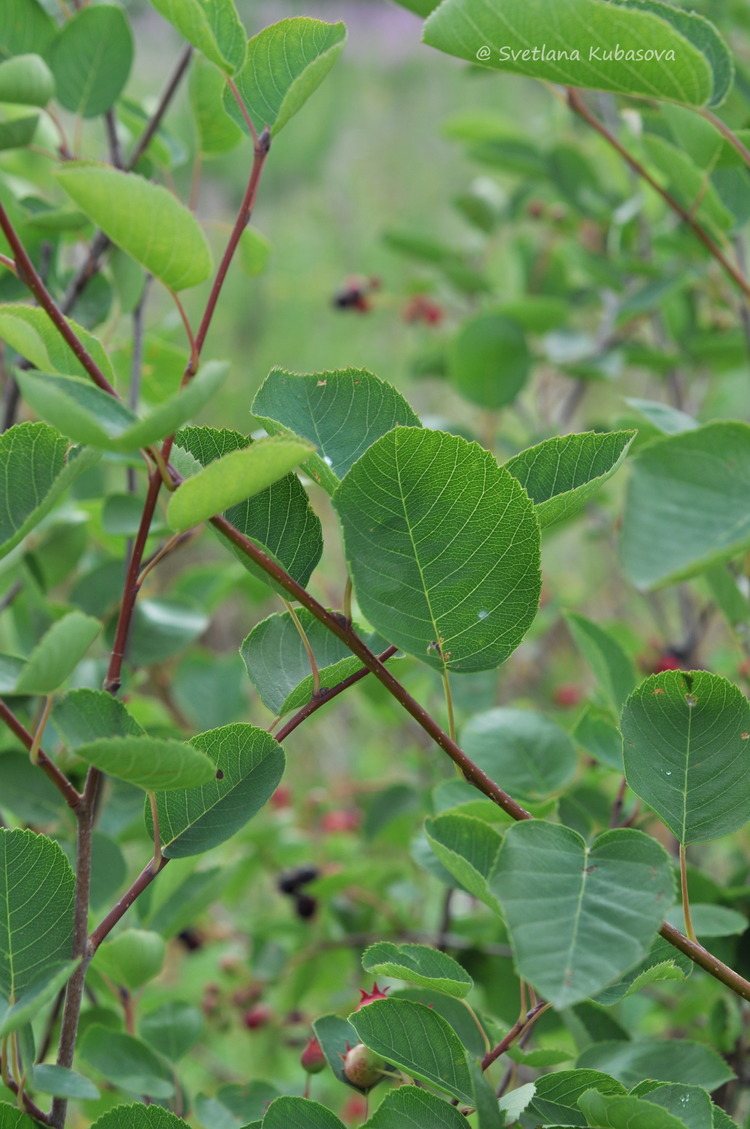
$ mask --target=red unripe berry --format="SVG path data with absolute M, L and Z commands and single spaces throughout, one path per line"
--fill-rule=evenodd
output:
M 382 1058 L 364 1045 L 360 1043 L 348 1051 L 344 1059 L 344 1074 L 351 1083 L 361 1089 L 368 1090 L 378 1082 L 382 1077 L 386 1064 Z
M 313 1036 L 309 1040 L 300 1057 L 300 1062 L 304 1070 L 309 1074 L 316 1074 L 322 1071 L 326 1065 L 326 1059 L 322 1049 L 317 1039 Z
M 442 307 L 428 296 L 423 294 L 416 294 L 409 301 L 405 307 L 402 315 L 404 320 L 409 323 L 421 323 L 433 326 L 439 325 L 444 320 L 444 312 Z
M 654 665 L 651 673 L 656 674 L 668 671 L 681 669 L 681 663 L 679 658 L 671 652 L 667 652 L 661 656 Z
M 245 1027 L 251 1030 L 257 1029 L 267 1025 L 270 1021 L 272 1017 L 272 1012 L 269 1006 L 259 1002 L 243 1014 L 243 1022 Z
M 360 816 L 359 812 L 352 810 L 334 810 L 324 814 L 321 821 L 321 827 L 324 832 L 331 833 L 356 831 L 360 823 Z
M 555 704 L 563 708 L 570 708 L 576 706 L 581 700 L 583 696 L 581 689 L 574 684 L 563 684 L 554 688 L 553 697 Z
M 343 1119 L 347 1124 L 354 1125 L 360 1125 L 364 1118 L 366 1118 L 368 1110 L 366 1100 L 359 1095 L 352 1094 L 347 1101 L 342 1112 Z
M 282 785 L 275 790 L 270 799 L 270 805 L 275 810 L 282 810 L 291 806 L 292 800 L 292 790 L 286 786 Z
M 384 1000 L 388 998 L 386 994 L 388 990 L 382 991 L 374 981 L 371 993 L 360 989 L 360 993 L 361 999 L 356 1009 L 357 1011 L 366 1006 L 378 1000 Z

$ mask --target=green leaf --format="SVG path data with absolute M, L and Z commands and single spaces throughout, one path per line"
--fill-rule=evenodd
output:
M 215 729 L 192 738 L 190 744 L 210 758 L 218 772 L 207 784 L 184 791 L 173 791 L 158 797 L 159 828 L 164 855 L 169 858 L 179 858 L 202 853 L 227 840 L 257 813 L 276 789 L 284 772 L 285 757 L 278 743 L 265 731 L 248 724 L 234 724 Z M 153 832 L 150 808 L 147 804 L 146 820 L 149 833 Z
M 697 221 L 717 233 L 724 233 L 735 225 L 734 216 L 724 205 L 706 170 L 697 166 L 685 152 L 662 137 L 647 134 L 642 141 L 645 152 L 650 161 L 662 175 L 666 187 L 682 206 L 696 217 Z
M 286 704 L 295 692 L 311 675 L 310 664 L 307 652 L 290 614 L 286 612 L 270 616 L 257 624 L 243 642 L 240 651 L 250 679 L 264 704 L 277 717 L 286 711 Z M 297 615 L 311 647 L 322 678 L 324 673 L 351 657 L 350 650 L 306 609 L 298 609 Z
M 360 1093 L 365 1092 L 349 1080 L 346 1076 L 343 1069 L 343 1062 L 346 1050 L 355 1045 L 358 1040 L 357 1034 L 349 1021 L 333 1014 L 329 1014 L 320 1017 L 312 1023 L 313 1031 L 320 1044 L 327 1062 L 336 1080 Z
M 582 837 L 569 828 L 534 820 L 513 825 L 506 833 L 490 883 L 491 890 L 498 896 L 512 940 L 518 973 L 559 1009 L 594 994 L 643 959 L 674 898 L 674 879 L 671 864 L 662 846 L 641 832 L 623 828 L 600 835 L 589 848 Z M 556 925 L 549 929 L 551 913 Z
M 38 1123 L 16 1107 L 5 1102 L 0 1102 L 0 1129 L 37 1129 Z
M 23 752 L 9 751 L 0 752 L 0 777 L 2 781 L 3 793 L 2 803 L 3 809 L 13 813 L 22 823 L 36 826 L 55 822 L 59 819 L 63 802 L 61 795 L 53 784 L 39 772 L 39 768 L 31 764 L 28 754 L 25 750 Z
M 70 961 L 72 947 L 75 878 L 69 864 L 58 844 L 44 836 L 30 831 L 4 829 L 0 830 L 0 903 L 4 908 L 0 926 L 0 996 L 11 1004 L 24 998 L 52 962 Z
M 215 779 L 216 767 L 209 757 L 190 745 L 177 741 L 135 736 L 121 736 L 101 739 L 79 746 L 75 752 L 81 759 L 109 774 L 150 791 L 159 791 L 197 787 Z
M 578 721 L 572 733 L 573 740 L 598 761 L 622 774 L 622 738 L 618 728 L 612 723 L 609 712 L 589 705 Z
M 75 1100 L 94 1101 L 100 1099 L 100 1093 L 96 1086 L 87 1078 L 71 1070 L 52 1064 L 43 1064 L 32 1067 L 30 1082 L 33 1090 L 59 1097 L 67 1098 Z
M 690 907 L 692 923 L 697 936 L 705 938 L 735 936 L 744 933 L 748 927 L 748 920 L 745 915 L 724 906 L 691 902 Z M 680 930 L 684 928 L 684 919 L 681 906 L 675 906 L 667 915 L 666 920 Z
M 170 1066 L 164 1062 L 144 1043 L 134 1037 L 108 1028 L 98 1023 L 87 1028 L 79 1047 L 80 1056 L 89 1065 L 117 1087 L 133 1094 L 146 1094 L 155 1099 L 170 1098 L 174 1093 L 173 1073 Z M 101 1118 L 96 1124 L 101 1126 L 105 1119 Z
M 138 902 L 142 923 L 168 940 L 193 924 L 197 916 L 205 911 L 210 904 L 220 898 L 223 890 L 232 876 L 232 871 L 225 866 L 194 872 L 183 878 L 184 870 L 170 870 L 174 877 L 172 886 L 163 880 L 150 900 Z
M 420 421 L 406 401 L 394 387 L 365 370 L 350 369 L 314 374 L 293 374 L 280 369 L 273 369 L 256 395 L 251 409 L 270 433 L 294 434 L 313 442 L 319 451 L 304 463 L 304 470 L 331 495 L 356 461 L 372 443 L 397 426 L 419 426 Z
M 627 701 L 622 717 L 624 764 L 629 786 L 655 811 L 682 844 L 711 840 L 740 829 L 750 820 L 750 785 L 746 766 L 750 748 L 750 704 L 744 694 L 727 680 L 702 670 L 689 674 L 673 670 L 646 678 Z
M 520 74 L 558 84 L 667 100 L 697 107 L 722 102 L 734 75 L 730 54 L 712 24 L 693 13 L 678 11 L 657 0 L 623 0 L 608 4 L 598 0 L 565 0 L 553 15 L 544 0 L 504 0 L 501 13 L 496 5 L 479 0 L 446 0 L 425 22 L 424 41 L 435 48 L 489 68 Z
M 171 1062 L 176 1062 L 191 1049 L 198 1040 L 203 1028 L 203 1015 L 198 1008 L 181 1001 L 168 1001 L 149 1012 L 139 1021 L 139 1036 L 161 1053 Z
M 37 0 L 6 0 L 0 7 L 0 56 L 4 58 L 32 53 L 44 55 L 56 32 L 56 25 Z
M 101 738 L 117 736 L 142 736 L 144 731 L 141 726 L 128 712 L 124 704 L 107 692 L 83 688 L 67 692 L 54 704 L 52 719 L 56 729 L 70 750 L 74 751 L 81 746 Z
M 263 1129 L 344 1129 L 343 1122 L 327 1108 L 319 1103 L 310 1099 L 290 1096 L 282 1096 L 275 1099 L 268 1108 L 262 1122 Z
M 641 1038 L 635 1042 L 619 1042 L 611 1041 L 592 1044 L 580 1054 L 577 1066 L 600 1070 L 612 1075 L 629 1088 L 646 1078 L 667 1082 L 674 1082 L 700 1086 L 711 1091 L 733 1078 L 734 1074 L 720 1055 L 709 1046 L 684 1039 L 669 1039 Z
M 241 236 L 238 251 L 238 261 L 243 272 L 251 277 L 259 276 L 265 272 L 271 255 L 272 246 L 269 240 L 257 229 L 253 227 L 246 227 Z
M 718 422 L 653 442 L 633 459 L 619 550 L 627 577 L 640 589 L 653 589 L 698 573 L 747 549 L 750 544 L 750 515 L 744 502 L 750 487 L 750 426 L 739 422 Z
M 488 881 L 495 867 L 502 842 L 502 835 L 485 821 L 473 816 L 447 813 L 427 820 L 425 826 L 427 839 L 436 857 L 449 872 L 469 893 L 483 901 L 496 911 L 500 912 L 497 899 L 488 886 Z
M 470 1105 L 473 1101 L 472 1081 L 464 1048 L 453 1029 L 443 1018 L 430 1008 L 404 999 L 377 1000 L 350 1016 L 349 1021 L 363 1043 L 390 1063 L 402 1069 L 412 1077 L 428 1083 Z
M 6 493 L 0 513 L 0 559 L 8 555 L 46 515 L 64 492 L 80 474 L 95 464 L 99 457 L 98 453 L 70 451 L 68 441 L 55 429 L 42 422 L 17 424 L 0 435 L 0 477 L 15 484 L 14 490 Z
M 210 622 L 210 617 L 193 603 L 172 598 L 154 599 L 141 598 L 137 604 L 129 638 L 127 660 L 134 665 L 152 665 L 163 662 L 181 651 L 205 632 Z M 113 634 L 113 627 L 109 639 Z
M 156 1104 L 147 1105 L 140 1103 L 136 1103 L 128 1105 L 121 1105 L 110 1109 L 94 1122 L 90 1129 L 139 1129 L 184 1129 L 186 1123 L 170 1111 Z
M 195 47 L 211 62 L 227 74 L 232 75 L 244 64 L 246 51 L 246 33 L 236 11 L 233 0 L 158 0 L 150 0 L 151 4 Z
M 108 3 L 82 8 L 66 21 L 50 48 L 48 57 L 56 85 L 56 98 L 64 108 L 85 118 L 92 118 L 104 113 L 113 107 L 126 85 L 132 65 L 134 53 L 133 37 L 128 19 L 120 7 Z
M 705 1090 L 696 1086 L 680 1084 L 671 1084 L 659 1086 L 650 1081 L 646 1081 L 635 1088 L 632 1095 L 661 1107 L 689 1129 L 711 1129 L 713 1122 L 713 1103 Z
M 608 703 L 616 713 L 620 711 L 625 700 L 636 684 L 636 673 L 632 662 L 612 635 L 584 616 L 573 613 L 566 613 L 565 618 L 577 647 L 593 671 Z
M 276 560 L 301 585 L 306 586 L 321 557 L 323 544 L 321 523 L 311 507 L 305 490 L 295 473 L 288 473 L 265 489 L 226 510 L 225 516 L 233 525 Z M 204 427 L 192 427 L 181 430 L 176 437 L 176 444 L 195 458 L 204 467 L 232 452 L 249 448 L 252 441 L 238 432 Z M 269 584 L 267 575 L 230 544 L 226 542 L 247 570 Z
M 537 1079 L 535 1092 L 527 1116 L 523 1118 L 523 1125 L 553 1125 L 584 1126 L 587 1122 L 578 1105 L 578 1097 L 593 1088 L 604 1094 L 626 1094 L 623 1085 L 609 1075 L 593 1070 L 576 1069 L 547 1074 Z
M 466 1129 L 466 1118 L 451 1104 L 424 1089 L 409 1085 L 405 1085 L 389 1092 L 375 1112 L 364 1125 L 362 1129 Z
M 401 979 L 417 985 L 438 990 L 461 999 L 465 998 L 473 986 L 473 980 L 453 958 L 442 952 L 420 944 L 404 944 L 398 945 L 388 942 L 379 942 L 367 948 L 362 958 L 362 964 L 365 971 Z
M 56 175 L 61 186 L 86 214 L 115 243 L 170 289 L 177 291 L 195 286 L 208 278 L 212 269 L 211 255 L 205 236 L 196 219 L 166 188 L 151 183 L 135 173 L 128 173 L 94 162 L 70 161 L 58 168 Z
M 37 112 L 29 115 L 25 115 L 0 122 L 0 152 L 17 148 L 24 148 L 30 144 L 36 132 L 40 117 Z
M 32 653 L 16 684 L 16 692 L 27 694 L 48 694 L 59 688 L 84 656 L 101 629 L 100 621 L 74 610 L 56 622 L 45 634 Z
M 571 739 L 558 725 L 539 714 L 528 710 L 502 708 L 475 714 L 461 732 L 460 742 L 469 757 L 493 780 L 508 792 L 533 800 L 540 800 L 557 791 L 571 780 L 577 769 L 578 757 Z
M 25 398 L 34 410 L 76 441 L 107 450 L 124 452 L 146 447 L 162 439 L 194 415 L 213 398 L 227 376 L 228 366 L 222 362 L 208 362 L 188 386 L 157 406 L 144 419 L 139 419 L 130 408 L 94 385 L 87 379 L 18 370 L 17 377 Z
M 54 95 L 55 87 L 53 77 L 43 59 L 35 54 L 17 56 L 0 64 L 0 102 L 15 103 L 44 107 Z
M 606 433 L 583 433 L 552 438 L 522 452 L 503 465 L 518 479 L 536 505 L 540 524 L 544 528 L 569 518 L 581 510 L 586 503 L 622 465 L 635 435 L 634 430 Z
M 531 372 L 532 358 L 523 330 L 516 322 L 497 314 L 482 314 L 465 322 L 451 344 L 448 357 L 448 376 L 452 385 L 470 402 L 489 409 L 498 410 L 513 402 L 524 387 Z
M 635 1118 L 640 1129 L 684 1129 L 685 1123 L 658 1105 L 630 1095 L 624 1096 L 605 1096 L 594 1090 L 583 1094 L 579 1099 L 579 1105 L 586 1116 L 589 1125 L 604 1129 L 628 1129 Z M 710 1099 L 704 1091 L 697 1091 L 702 1092 L 710 1107 Z
M 662 980 L 684 980 L 690 975 L 694 966 L 691 960 L 674 947 L 671 943 L 658 936 L 654 941 L 645 960 L 627 973 L 617 982 L 596 995 L 597 1003 L 609 1006 L 653 983 Z
M 87 372 L 46 314 L 41 308 L 17 304 L 0 304 L 0 334 L 8 344 L 36 368 L 42 371 L 81 376 L 90 382 Z M 115 382 L 115 375 L 107 353 L 99 339 L 71 319 L 65 318 L 67 323 L 89 352 L 103 373 L 111 382 Z
M 94 958 L 94 967 L 119 986 L 123 986 L 131 991 L 136 991 L 158 975 L 163 967 L 166 954 L 166 944 L 163 938 L 154 932 L 134 929 L 129 929 L 120 933 L 111 940 L 106 940 L 98 949 Z
M 58 499 L 79 475 L 90 469 L 100 459 L 98 453 L 84 452 L 70 447 L 69 442 L 55 429 L 42 422 L 27 422 L 8 428 L 0 437 L 0 473 L 6 482 L 13 482 L 14 490 L 5 492 L 0 517 L 0 558 L 6 556 L 51 510 Z
M 291 17 L 271 25 L 248 41 L 246 61 L 236 77 L 236 84 L 243 103 L 258 133 L 266 126 L 275 135 L 299 111 L 325 78 L 343 49 L 346 38 L 346 29 L 343 23 L 329 23 L 304 17 Z M 244 116 L 230 91 L 225 90 L 224 101 L 227 111 L 244 132 L 249 132 Z
M 212 64 L 200 56 L 195 56 L 191 66 L 189 80 L 189 94 L 199 151 L 203 157 L 208 158 L 221 156 L 236 146 L 242 138 L 242 132 L 228 115 L 224 107 L 223 96 L 225 81 L 220 71 Z
M 458 436 L 403 426 L 382 437 L 356 462 L 336 492 L 334 503 L 343 525 L 346 555 L 362 613 L 386 639 L 440 671 L 470 672 L 495 668 L 516 649 L 535 617 L 540 593 L 539 554 L 540 534 L 531 501 L 511 474 L 498 466 L 490 453 Z
M 312 451 L 311 445 L 301 440 L 274 436 L 257 441 L 248 447 L 232 451 L 210 463 L 195 475 L 187 480 L 172 494 L 167 510 L 167 518 L 171 527 L 178 531 L 184 531 L 264 491 L 284 477 Z
M 5 1008 L 5 1002 L 0 998 L 0 1037 L 4 1037 L 30 1023 L 43 1008 L 54 999 L 65 986 L 80 962 L 79 960 L 51 961 L 44 970 L 13 1004 Z

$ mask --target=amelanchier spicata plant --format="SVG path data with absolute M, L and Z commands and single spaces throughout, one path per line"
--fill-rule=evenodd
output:
M 231 0 L 149 0 L 185 43 L 149 110 L 127 93 L 135 46 L 127 9 L 115 3 L 4 0 L 0 9 L 0 282 L 4 428 L 0 445 L 0 1041 L 0 1129 L 97 1125 L 97 1129 L 342 1129 L 341 1116 L 368 1129 L 498 1129 L 505 1125 L 732 1129 L 731 1111 L 746 1116 L 747 937 L 750 705 L 742 689 L 698 661 L 711 616 L 724 616 L 725 648 L 749 646 L 745 555 L 750 547 L 750 428 L 710 402 L 712 349 L 731 367 L 750 341 L 744 230 L 750 218 L 750 78 L 706 17 L 654 0 L 404 0 L 425 21 L 424 43 L 479 68 L 540 80 L 556 117 L 540 139 L 498 114 L 456 116 L 446 128 L 487 171 L 457 203 L 474 232 L 470 250 L 393 227 L 387 245 L 431 272 L 448 320 L 427 297 L 411 302 L 409 318 L 438 328 L 415 366 L 491 418 L 530 388 L 531 372 L 554 368 L 571 382 L 562 414 L 523 409 L 497 448 L 423 423 L 396 386 L 360 367 L 305 374 L 274 367 L 246 409 L 266 434 L 200 425 L 220 389 L 244 384 L 210 330 L 232 260 L 262 271 L 269 247 L 250 219 L 282 127 L 305 106 L 345 48 L 345 25 L 296 15 L 247 35 Z M 390 770 L 401 770 L 400 736 L 422 742 L 416 781 L 385 784 L 368 807 L 358 871 L 349 846 L 325 866 L 300 865 L 298 832 L 248 821 L 284 804 L 285 743 L 325 705 L 364 743 L 364 701 L 375 709 Z M 671 585 L 690 629 L 639 684 L 630 636 L 542 598 L 542 541 L 573 529 L 581 562 L 618 525 L 622 599 L 663 608 Z M 165 121 L 184 83 L 194 126 L 194 167 L 251 139 L 245 193 L 218 260 L 195 213 L 169 174 L 178 146 Z M 558 626 L 591 670 L 596 689 L 568 727 L 529 706 L 523 691 L 499 709 L 491 676 L 520 646 L 551 647 Z M 233 662 L 197 646 L 213 613 L 240 592 L 247 622 L 240 653 L 263 725 L 250 724 Z M 244 914 L 250 898 L 254 979 L 232 984 L 238 959 L 210 955 L 233 930 L 221 916 L 195 935 L 210 905 Z M 570 432 L 587 391 L 603 380 L 626 383 L 618 419 Z M 275 1076 L 225 1024 L 230 994 L 250 1039 L 262 1027 L 294 1058 Z M 185 347 L 147 333 L 148 302 L 162 286 L 178 311 Z M 296 913 L 280 930 L 253 894 L 264 859 Z M 312 594 L 325 529 L 345 558 L 346 576 Z M 369 991 L 356 1009 L 339 977 L 344 948 L 358 951 Z M 438 937 L 417 917 L 423 887 L 445 891 Z M 598 491 L 630 460 L 622 513 L 606 508 Z M 180 573 L 177 553 L 211 525 L 215 546 Z M 286 1037 L 261 995 L 272 983 L 289 1014 Z M 331 1007 L 299 1011 L 315 978 Z M 331 836 L 356 829 L 349 812 L 328 812 Z M 332 907 L 328 934 L 308 930 L 323 899 Z M 216 863 L 201 857 L 233 840 L 244 849 Z M 512 283 L 497 283 L 497 257 L 513 264 Z M 369 901 L 348 892 L 371 871 Z M 488 105 L 503 79 L 482 73 Z M 187 967 L 176 938 L 198 952 Z M 412 812 L 405 843 L 396 817 Z M 273 598 L 284 610 L 252 615 Z

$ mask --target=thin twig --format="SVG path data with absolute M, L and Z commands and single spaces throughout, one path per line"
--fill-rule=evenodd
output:
M 38 766 L 47 776 L 60 792 L 71 810 L 76 811 L 80 805 L 82 799 L 81 795 L 74 787 L 57 766 L 40 748 L 38 752 L 37 762 Z M 23 725 L 4 701 L 0 698 L 0 718 L 21 742 L 27 750 L 31 751 L 34 741 L 34 737 Z
M 81 803 L 77 811 L 76 874 L 72 956 L 81 960 L 67 985 L 58 1046 L 57 1065 L 66 1069 L 72 1068 L 75 1053 L 79 1019 L 87 971 L 91 956 L 88 941 L 88 923 L 92 862 L 92 837 L 101 777 L 99 770 L 89 767 Z M 58 1129 L 64 1126 L 67 1110 L 67 1099 L 55 1097 L 52 1104 L 51 1116 L 52 1124 Z
M 652 187 L 671 209 L 687 224 L 713 257 L 740 288 L 746 297 L 750 299 L 750 283 L 738 267 L 730 261 L 718 245 L 703 227 L 697 222 L 692 213 L 665 189 L 658 182 L 632 153 L 628 151 L 624 146 L 590 110 L 575 88 L 567 88 L 568 103 L 571 109 L 596 130 L 620 155 L 637 174 Z
M 508 1050 L 524 1031 L 530 1027 L 540 1015 L 550 1007 L 550 1003 L 539 1003 L 517 1020 L 513 1027 L 499 1044 L 485 1055 L 481 1064 L 481 1069 L 485 1071 L 500 1057 Z

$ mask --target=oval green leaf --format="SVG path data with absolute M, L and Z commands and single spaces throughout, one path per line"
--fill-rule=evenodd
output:
M 489 886 L 499 899 L 512 940 L 517 971 L 557 1008 L 566 1007 L 598 992 L 644 958 L 674 899 L 674 879 L 670 861 L 662 846 L 641 832 L 627 829 L 605 832 L 590 846 L 572 829 L 535 820 L 513 825 L 505 836 Z M 550 913 L 554 914 L 555 929 L 549 929 Z
M 48 694 L 57 689 L 73 671 L 101 630 L 100 621 L 75 610 L 56 622 L 45 634 L 32 653 L 16 684 L 16 692 L 30 694 Z
M 400 426 L 377 441 L 354 465 L 336 492 L 334 503 L 343 525 L 347 560 L 363 614 L 386 639 L 440 671 L 469 672 L 495 668 L 516 649 L 535 617 L 540 593 L 540 534 L 532 503 L 517 481 L 478 445 L 448 433 Z
M 655 811 L 682 844 L 711 840 L 738 830 L 750 820 L 750 704 L 740 689 L 722 677 L 703 671 L 688 673 L 669 671 L 647 678 L 626 702 L 621 721 L 625 772 L 630 787 Z
M 293 17 L 276 22 L 248 41 L 246 62 L 236 77 L 237 88 L 250 118 L 259 134 L 266 125 L 274 135 L 298 112 L 324 79 L 343 49 L 346 38 L 346 29 L 343 23 L 329 23 L 305 17 Z M 226 89 L 224 99 L 226 110 L 245 133 L 249 132 L 246 122 L 231 92 Z
M 495 867 L 502 842 L 502 836 L 493 826 L 481 819 L 468 815 L 447 813 L 426 821 L 425 828 L 427 839 L 436 857 L 463 888 L 499 913 L 499 907 L 496 897 L 489 888 L 488 881 Z
M 387 1061 L 404 1070 L 412 1077 L 428 1083 L 468 1104 L 473 1105 L 472 1081 L 465 1050 L 452 1027 L 431 1008 L 403 999 L 377 1000 L 349 1017 L 349 1021 L 356 1031 L 361 1041 Z
M 524 451 L 503 464 L 522 484 L 536 506 L 540 524 L 543 529 L 574 516 L 601 487 L 622 466 L 636 431 L 620 431 L 609 433 L 583 433 L 552 438 Z
M 174 1083 L 172 1067 L 159 1058 L 147 1045 L 134 1037 L 108 1028 L 98 1023 L 87 1028 L 79 1048 L 79 1052 L 84 1061 L 117 1087 L 133 1094 L 147 1094 L 151 1097 L 159 1099 L 170 1098 L 174 1093 Z
M 2 304 L 0 308 L 0 333 L 6 342 L 37 369 L 48 372 L 79 376 L 91 381 L 88 373 L 46 314 L 41 308 L 18 304 Z M 115 382 L 114 371 L 106 351 L 98 338 L 71 319 L 65 318 L 66 322 L 87 349 L 110 382 Z
M 473 986 L 473 980 L 453 958 L 444 953 L 421 944 L 405 944 L 397 945 L 390 942 L 379 942 L 369 947 L 362 956 L 362 964 L 365 971 L 397 978 L 428 988 L 432 988 L 463 1000 Z
M 248 724 L 237 723 L 209 731 L 192 738 L 190 744 L 208 756 L 218 771 L 207 784 L 184 791 L 172 791 L 157 798 L 160 834 L 165 857 L 178 858 L 201 854 L 231 837 L 260 810 L 276 789 L 284 772 L 285 756 L 277 742 L 265 731 Z M 146 806 L 146 820 L 149 833 L 153 832 L 150 805 Z
M 151 183 L 135 173 L 127 173 L 93 162 L 71 161 L 58 168 L 56 175 L 63 189 L 108 237 L 171 290 L 178 291 L 195 286 L 208 278 L 212 269 L 211 255 L 205 235 L 192 213 L 165 188 Z
M 163 966 L 166 954 L 166 942 L 159 934 L 145 930 L 129 929 L 106 941 L 98 948 L 94 958 L 94 967 L 105 975 L 117 985 L 121 985 L 131 991 L 139 989 L 159 974 Z
M 134 53 L 133 37 L 128 19 L 122 8 L 108 3 L 82 8 L 66 21 L 50 48 L 48 56 L 55 82 L 57 100 L 68 110 L 85 118 L 97 117 L 112 108 L 126 85 L 132 65 Z
M 57 500 L 78 476 L 97 462 L 100 455 L 95 452 L 70 451 L 68 442 L 57 430 L 43 422 L 29 422 L 13 426 L 0 435 L 0 475 L 7 481 L 24 482 L 25 490 L 8 492 L 0 514 L 0 559 L 8 555 L 52 508 Z
M 157 791 L 198 787 L 214 779 L 216 775 L 216 767 L 209 757 L 189 744 L 147 737 L 124 736 L 101 739 L 79 746 L 75 752 L 80 758 L 104 772 L 149 791 Z
M 614 92 L 699 106 L 719 103 L 726 95 L 734 74 L 730 53 L 712 24 L 698 15 L 678 10 L 656 0 L 633 3 L 623 0 L 608 4 L 602 0 L 563 0 L 552 13 L 546 0 L 504 0 L 501 13 L 483 0 L 445 0 L 425 23 L 424 42 L 445 52 L 492 69 L 511 72 L 562 85 Z
M 304 470 L 331 495 L 357 459 L 379 438 L 397 426 L 420 426 L 420 421 L 402 395 L 392 386 L 366 370 L 349 369 L 311 374 L 299 374 L 273 369 L 257 393 L 251 409 L 271 434 L 295 434 L 315 444 L 319 451 L 305 461 Z
M 493 314 L 484 314 L 465 322 L 452 343 L 448 358 L 448 374 L 451 384 L 469 401 L 482 407 L 497 410 L 513 402 L 525 386 L 531 371 L 532 357 L 522 328 L 515 322 L 505 317 Z
M 273 1101 L 268 1108 L 262 1120 L 263 1129 L 345 1129 L 342 1121 L 326 1107 L 314 1100 L 291 1096 L 281 1096 Z
M 214 395 L 226 378 L 228 367 L 224 362 L 208 362 L 188 386 L 152 410 L 145 418 L 139 419 L 131 409 L 84 378 L 18 370 L 17 378 L 26 399 L 36 412 L 77 442 L 101 449 L 125 452 L 145 447 L 162 439 L 199 411 Z
M 239 531 L 252 540 L 277 561 L 301 585 L 306 586 L 322 555 L 323 541 L 321 522 L 311 507 L 306 491 L 295 474 L 289 473 L 261 492 L 229 508 L 224 515 Z M 203 427 L 190 427 L 180 431 L 175 440 L 176 446 L 188 452 L 202 467 L 231 452 L 251 446 L 252 440 L 236 431 Z M 269 584 L 267 575 L 230 544 L 226 542 L 246 569 Z
M 45 107 L 56 91 L 54 79 L 47 65 L 39 55 L 30 54 L 17 56 L 0 64 L 0 102 Z
M 508 792 L 532 800 L 544 799 L 570 781 L 575 773 L 578 759 L 573 743 L 567 733 L 552 721 L 533 711 L 504 708 L 491 710 L 475 715 L 465 726 L 460 737 L 461 744 L 468 756 L 493 780 Z
M 172 495 L 167 510 L 167 519 L 171 527 L 178 531 L 184 531 L 264 491 L 284 477 L 313 451 L 313 447 L 303 440 L 273 436 L 258 441 L 248 447 L 233 451 L 213 461 L 192 477 L 186 480 Z
M 621 535 L 620 555 L 627 577 L 640 589 L 653 589 L 696 574 L 747 549 L 750 544 L 750 513 L 745 503 L 750 486 L 750 425 L 738 422 L 717 422 L 653 442 L 633 459 Z
M 153 7 L 158 11 L 195 47 L 211 62 L 227 74 L 233 74 L 244 64 L 246 52 L 246 34 L 232 0 L 155 0 L 150 0 Z
M 372 1117 L 364 1124 L 363 1129 L 432 1129 L 466 1129 L 467 1120 L 453 1105 L 424 1089 L 409 1085 L 405 1085 L 388 1093 Z
M 72 947 L 75 880 L 72 870 L 59 845 L 47 837 L 28 830 L 8 830 L 3 827 L 0 831 L 0 903 L 5 908 L 0 921 L 0 995 L 9 1005 L 21 1000 L 38 983 L 40 976 L 52 963 L 69 961 Z

